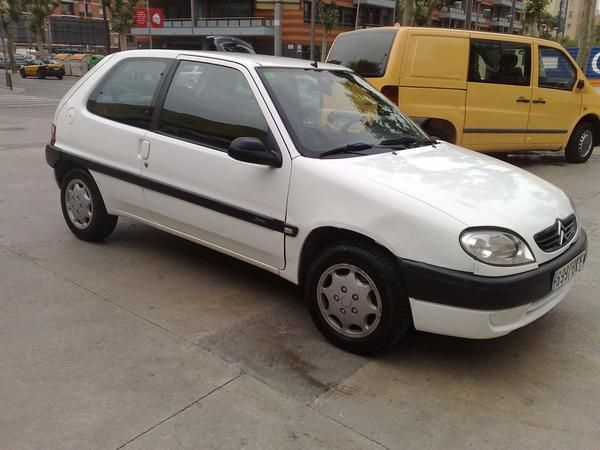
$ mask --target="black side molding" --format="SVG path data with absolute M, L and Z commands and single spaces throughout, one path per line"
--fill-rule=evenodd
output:
M 400 265 L 409 297 L 430 302 L 465 308 L 484 310 L 492 310 L 512 308 L 536 301 L 551 293 L 552 277 L 554 272 L 587 249 L 587 237 L 584 230 L 580 229 L 579 236 L 563 254 L 541 265 L 537 269 L 514 275 L 499 277 L 487 277 L 439 267 L 404 259 L 399 260 Z
M 61 162 L 71 162 L 81 167 L 107 175 L 117 179 L 131 183 L 196 205 L 275 231 L 283 233 L 288 236 L 295 237 L 298 233 L 298 228 L 281 220 L 250 211 L 230 204 L 169 185 L 135 174 L 65 152 L 55 146 L 46 145 L 46 160 L 49 166 L 56 169 Z

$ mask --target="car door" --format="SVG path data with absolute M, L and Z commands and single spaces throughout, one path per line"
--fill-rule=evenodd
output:
M 464 132 L 462 144 L 468 147 L 490 149 L 506 144 L 513 147 L 524 144 L 528 124 L 531 96 L 531 43 L 513 42 L 471 38 Z
M 566 144 L 568 137 L 567 133 L 576 122 L 580 116 L 582 101 L 582 93 L 577 88 L 577 71 L 570 59 L 562 50 L 551 46 L 536 45 L 538 61 L 533 89 L 531 110 L 526 143 L 544 146 L 549 149 L 558 148 Z
M 152 220 L 146 208 L 142 188 L 139 183 L 143 160 L 148 150 L 148 142 L 145 138 L 150 126 L 154 104 L 162 82 L 166 77 L 169 68 L 174 60 L 165 58 L 126 58 L 112 67 L 95 88 L 87 100 L 87 108 L 79 115 L 76 108 L 70 108 L 68 113 L 74 132 L 73 152 L 92 159 L 99 167 L 93 173 L 108 208 L 116 213 L 133 215 L 143 219 Z M 88 137 L 84 141 L 81 136 Z
M 274 269 L 281 269 L 285 267 L 284 242 L 286 207 L 291 167 L 291 160 L 274 122 L 255 82 L 248 71 L 239 65 L 205 58 L 191 58 L 180 62 L 169 86 L 164 93 L 164 102 L 156 120 L 155 129 L 149 133 L 150 153 L 142 172 L 143 179 L 149 181 L 144 192 L 148 209 L 158 224 L 241 258 Z M 256 137 L 273 150 L 281 152 L 283 159 L 282 167 L 278 168 L 242 162 L 231 158 L 227 153 L 230 142 L 237 137 Z

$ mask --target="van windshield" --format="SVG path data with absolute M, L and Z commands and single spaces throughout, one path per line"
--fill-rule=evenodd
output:
M 352 32 L 339 35 L 336 39 L 326 61 L 335 64 L 340 64 L 350 68 L 364 77 L 380 77 L 384 76 L 386 70 L 390 52 L 393 42 L 398 30 L 393 29 L 379 30 Z
M 419 127 L 401 113 L 394 104 L 372 87 L 363 79 L 349 71 L 341 70 L 308 69 L 298 68 L 281 68 L 258 68 L 257 70 L 286 125 L 289 132 L 300 153 L 309 157 L 320 157 L 339 153 L 362 154 L 427 145 L 429 138 Z

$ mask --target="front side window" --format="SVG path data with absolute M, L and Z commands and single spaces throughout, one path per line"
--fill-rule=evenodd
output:
M 577 77 L 576 71 L 567 57 L 558 49 L 547 47 L 539 47 L 539 64 L 538 87 L 568 90 L 572 90 L 575 84 Z
M 476 82 L 528 86 L 530 83 L 531 65 L 531 48 L 530 44 L 511 42 L 471 39 L 471 43 L 469 69 L 469 82 Z
M 198 62 L 181 62 L 171 84 L 161 111 L 158 130 L 162 133 L 225 151 L 227 150 L 231 141 L 239 137 L 256 137 L 267 145 L 268 124 L 247 81 L 241 72 L 233 68 Z
M 427 136 L 411 121 L 401 114 L 395 105 L 373 88 L 363 79 L 348 71 L 293 68 L 260 68 L 257 69 L 289 131 L 298 149 L 304 156 L 317 157 L 338 149 L 342 151 L 348 146 L 370 147 L 368 151 L 392 151 L 392 145 L 411 147 L 428 140 Z
M 89 98 L 87 105 L 88 110 L 92 113 L 115 121 L 142 128 L 149 129 L 152 114 L 154 98 L 161 81 L 165 76 L 171 61 L 164 59 L 146 59 L 136 58 L 126 60 L 116 66 L 102 81 Z

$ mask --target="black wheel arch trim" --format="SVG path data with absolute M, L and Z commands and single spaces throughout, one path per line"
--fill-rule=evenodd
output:
M 283 233 L 287 236 L 295 237 L 298 233 L 298 228 L 281 220 L 250 211 L 246 209 L 200 195 L 135 174 L 68 153 L 55 146 L 48 144 L 45 151 L 47 164 L 56 171 L 61 163 L 69 162 L 81 167 L 107 175 L 139 186 L 143 188 L 152 190 L 229 216 L 266 228 Z
M 512 308 L 534 302 L 546 296 L 551 292 L 553 272 L 587 249 L 587 236 L 584 230 L 580 229 L 577 238 L 564 253 L 533 270 L 513 275 L 498 277 L 487 277 L 399 258 L 399 262 L 409 297 L 420 300 L 457 307 L 482 310 L 495 310 Z

